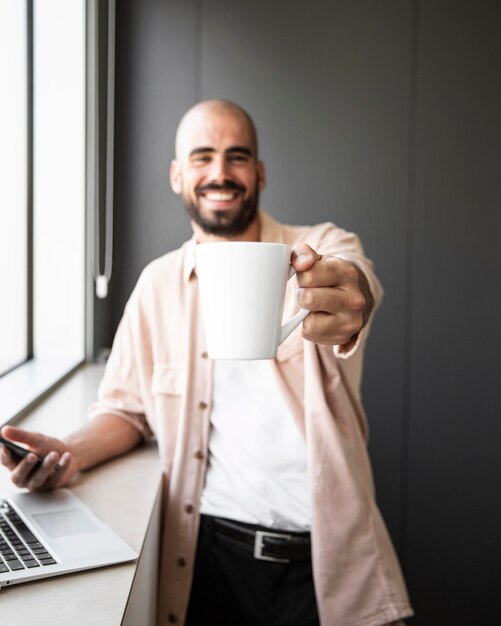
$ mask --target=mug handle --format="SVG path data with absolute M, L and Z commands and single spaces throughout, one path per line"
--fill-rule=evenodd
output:
M 281 329 L 281 333 L 279 341 L 279 345 L 283 343 L 283 342 L 291 333 L 306 317 L 311 311 L 302 307 L 299 312 L 290 319 L 289 321 L 282 325 Z M 289 280 L 296 274 L 296 270 L 291 265 L 290 268 L 288 280 Z

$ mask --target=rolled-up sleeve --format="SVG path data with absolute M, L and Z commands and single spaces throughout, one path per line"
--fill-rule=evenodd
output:
M 136 346 L 137 339 L 132 330 L 133 320 L 132 305 L 129 303 L 117 330 L 109 359 L 107 363 L 104 375 L 98 390 L 98 400 L 89 407 L 88 415 L 90 420 L 99 415 L 111 414 L 126 420 L 138 430 L 144 439 L 152 438 L 153 434 L 146 419 L 145 410 L 140 384 L 140 374 L 138 370 L 141 362 L 138 358 Z
M 325 231 L 319 243 L 319 247 L 317 251 L 321 254 L 331 254 L 356 266 L 362 271 L 367 279 L 370 290 L 374 299 L 374 305 L 367 322 L 358 334 L 346 345 L 337 345 L 333 347 L 336 358 L 348 359 L 355 353 L 364 342 L 369 332 L 374 313 L 381 304 L 383 297 L 383 289 L 374 272 L 374 266 L 372 261 L 366 257 L 360 240 L 357 235 L 333 226 Z

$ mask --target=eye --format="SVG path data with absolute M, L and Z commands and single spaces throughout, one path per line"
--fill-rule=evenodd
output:
M 210 162 L 210 156 L 208 155 L 197 155 L 193 157 L 192 157 L 191 161 L 195 164 L 205 164 Z
M 231 163 L 244 163 L 248 162 L 249 158 L 248 156 L 240 154 L 233 154 L 235 155 L 230 155 L 227 160 Z

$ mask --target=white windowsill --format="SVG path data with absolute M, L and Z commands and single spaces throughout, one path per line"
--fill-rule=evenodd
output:
M 8 422 L 14 421 L 42 398 L 82 363 L 74 359 L 59 359 L 55 360 L 43 359 L 33 359 L 0 378 L 0 426 Z

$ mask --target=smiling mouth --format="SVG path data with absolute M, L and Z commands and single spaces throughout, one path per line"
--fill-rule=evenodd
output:
M 211 183 L 199 187 L 196 191 L 198 196 L 201 197 L 209 203 L 223 206 L 234 201 L 245 192 L 245 188 L 233 181 L 226 180 L 223 184 Z
M 234 200 L 237 197 L 238 193 L 237 191 L 209 191 L 201 195 L 206 199 L 211 202 L 226 202 Z

